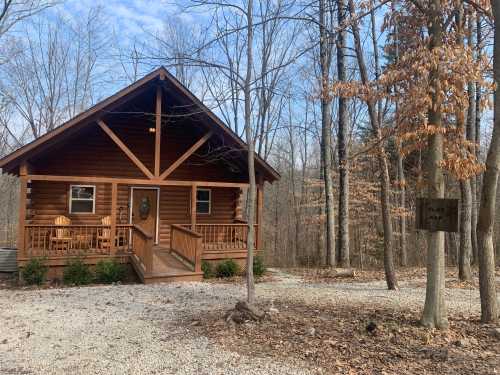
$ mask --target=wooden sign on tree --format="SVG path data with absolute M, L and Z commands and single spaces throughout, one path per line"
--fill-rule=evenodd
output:
M 459 228 L 459 220 L 458 199 L 441 199 L 417 198 L 416 211 L 416 229 L 419 230 L 437 231 L 452 232 L 458 232 Z

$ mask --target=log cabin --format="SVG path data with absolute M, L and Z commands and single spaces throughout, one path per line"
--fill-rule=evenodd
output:
M 142 282 L 197 280 L 202 278 L 201 261 L 215 262 L 231 258 L 243 263 L 246 258 L 246 245 L 249 226 L 242 216 L 242 194 L 249 185 L 247 162 L 247 145 L 210 110 L 164 68 L 161 67 L 58 127 L 0 160 L 2 172 L 20 177 L 20 199 L 17 250 L 17 261 L 20 268 L 32 257 L 44 257 L 52 269 L 62 268 L 71 257 L 80 256 L 90 265 L 108 257 L 130 264 Z M 253 224 L 256 232 L 255 249 L 262 252 L 263 187 L 266 182 L 271 183 L 279 178 L 279 174 L 256 154 L 255 159 L 255 174 L 257 185 L 256 220 Z

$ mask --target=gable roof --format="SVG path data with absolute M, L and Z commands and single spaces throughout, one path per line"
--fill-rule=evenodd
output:
M 140 94 L 147 84 L 157 79 L 166 80 L 170 83 L 183 95 L 200 109 L 202 114 L 206 115 L 210 123 L 219 128 L 239 145 L 243 150 L 247 150 L 247 144 L 235 133 L 188 89 L 162 66 L 135 82 L 105 99 L 61 125 L 9 154 L 0 160 L 0 168 L 6 168 L 12 170 L 19 166 L 23 161 L 43 150 L 48 146 L 48 142 L 70 132 L 95 122 L 104 112 L 112 107 L 116 107 L 132 96 Z M 257 168 L 265 170 L 269 180 L 273 181 L 280 178 L 279 173 L 266 162 L 257 154 L 254 154 Z

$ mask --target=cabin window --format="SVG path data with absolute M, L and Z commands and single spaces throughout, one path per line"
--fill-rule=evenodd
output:
M 209 189 L 197 189 L 197 195 L 196 210 L 198 214 L 210 214 L 211 212 L 211 190 Z
M 72 214 L 89 213 L 93 214 L 95 211 L 95 186 L 87 185 L 70 185 L 70 199 L 69 203 L 70 213 Z

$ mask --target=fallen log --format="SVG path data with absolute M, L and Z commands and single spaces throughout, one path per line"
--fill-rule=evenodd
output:
M 328 278 L 354 278 L 356 275 L 355 270 L 351 268 L 347 269 L 343 269 L 333 268 L 327 271 L 323 276 L 323 277 Z

